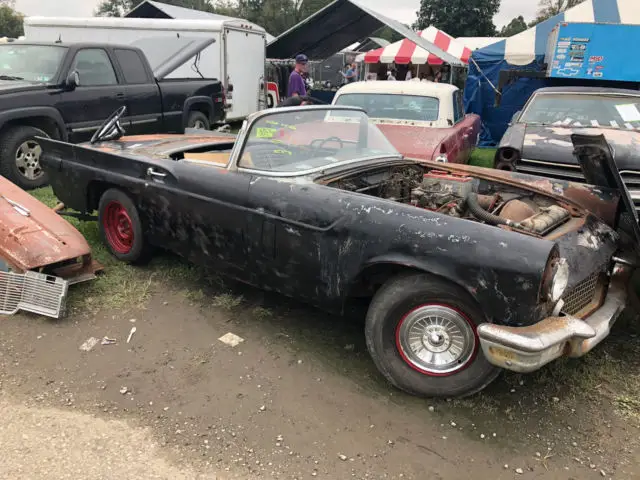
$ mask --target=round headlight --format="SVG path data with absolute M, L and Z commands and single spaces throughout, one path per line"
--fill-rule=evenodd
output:
M 568 285 L 569 279 L 569 268 L 568 264 L 564 258 L 560 258 L 557 262 L 554 275 L 552 279 L 549 291 L 549 297 L 552 302 L 557 302 L 563 295 Z

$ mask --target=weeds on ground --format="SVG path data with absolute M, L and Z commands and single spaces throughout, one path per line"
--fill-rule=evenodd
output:
M 254 317 L 259 320 L 262 320 L 273 317 L 273 312 L 270 310 L 266 308 L 259 306 L 253 308 L 251 312 Z
M 231 310 L 239 306 L 243 302 L 244 298 L 240 296 L 233 295 L 229 293 L 224 293 L 213 297 L 211 301 L 211 306 L 215 308 L 219 308 L 227 311 Z

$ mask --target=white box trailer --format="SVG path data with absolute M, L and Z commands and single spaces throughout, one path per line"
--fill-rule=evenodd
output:
M 260 27 L 242 20 L 187 20 L 96 17 L 88 18 L 57 17 L 27 17 L 24 21 L 25 38 L 29 41 L 96 42 L 135 46 L 143 50 L 153 68 L 162 55 L 162 45 L 181 37 L 214 37 L 216 41 L 211 45 L 170 74 L 166 78 L 216 78 L 222 82 L 227 96 L 227 121 L 241 120 L 266 106 L 264 83 L 266 52 L 266 31 Z

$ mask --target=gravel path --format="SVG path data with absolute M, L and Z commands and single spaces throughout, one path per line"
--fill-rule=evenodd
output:
M 158 448 L 147 429 L 135 428 L 120 420 L 103 420 L 90 415 L 48 408 L 33 408 L 21 406 L 4 400 L 0 402 L 0 417 L 4 419 L 0 426 L 0 478 L 14 480 L 67 479 L 82 480 L 123 479 L 220 480 L 215 474 L 198 472 L 173 465 L 159 454 Z

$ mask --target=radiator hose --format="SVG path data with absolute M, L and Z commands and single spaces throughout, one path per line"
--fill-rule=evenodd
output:
M 465 199 L 468 209 L 476 218 L 494 226 L 505 225 L 518 228 L 520 227 L 519 223 L 511 221 L 512 220 L 502 218 L 491 213 L 481 207 L 479 203 L 477 194 L 474 192 L 470 192 Z

